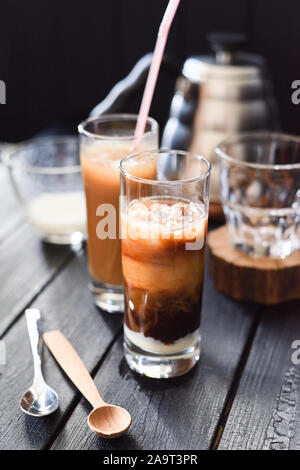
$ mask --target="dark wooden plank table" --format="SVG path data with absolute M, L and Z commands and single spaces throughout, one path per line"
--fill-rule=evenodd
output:
M 300 366 L 291 363 L 291 343 L 300 338 L 300 302 L 295 301 L 272 308 L 264 308 L 258 305 L 235 302 L 216 291 L 208 275 L 205 280 L 202 329 L 202 352 L 199 364 L 187 375 L 176 379 L 156 381 L 141 377 L 129 370 L 123 357 L 122 344 L 122 316 L 102 313 L 93 304 L 92 297 L 87 288 L 86 252 L 73 252 L 66 248 L 42 244 L 26 221 L 12 192 L 6 169 L 0 166 L 1 205 L 0 250 L 0 339 L 6 344 L 6 366 L 0 365 L 0 449 L 145 449 L 149 450 L 210 449 L 300 449 Z M 19 407 L 20 397 L 31 383 L 33 371 L 24 310 L 30 306 L 41 308 L 45 330 L 60 329 L 74 345 L 94 378 L 105 400 L 127 407 L 133 418 L 133 424 L 127 435 L 112 441 L 105 441 L 92 434 L 86 426 L 86 418 L 90 407 L 58 367 L 45 347 L 43 365 L 46 381 L 58 391 L 61 403 L 60 409 L 49 417 L 38 419 L 23 415 Z

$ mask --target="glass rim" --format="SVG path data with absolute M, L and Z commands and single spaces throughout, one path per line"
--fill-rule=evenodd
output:
M 63 136 L 46 136 L 37 138 L 36 142 L 30 141 L 26 143 L 22 144 L 18 148 L 11 152 L 4 150 L 1 159 L 4 165 L 10 169 L 14 169 L 18 168 L 29 173 L 49 175 L 64 175 L 66 174 L 81 173 L 81 165 L 69 165 L 52 167 L 46 166 L 32 165 L 16 161 L 21 153 L 32 150 L 36 151 L 39 148 L 48 147 L 49 145 L 64 142 L 78 143 L 78 136 L 72 135 L 67 135 Z
M 218 146 L 215 149 L 215 153 L 221 158 L 230 163 L 247 168 L 251 168 L 257 170 L 280 171 L 296 169 L 300 169 L 300 163 L 278 164 L 273 165 L 271 164 L 247 162 L 247 161 L 240 160 L 231 156 L 225 151 L 224 147 L 231 144 L 235 144 L 243 142 L 246 142 L 248 138 L 250 142 L 256 138 L 267 139 L 273 140 L 275 142 L 289 142 L 299 144 L 299 153 L 300 151 L 300 137 L 294 135 L 277 132 L 248 132 L 237 135 L 228 137 L 220 142 Z
M 134 153 L 123 158 L 120 162 L 120 173 L 128 179 L 143 183 L 148 184 L 159 186 L 177 186 L 197 182 L 207 178 L 211 171 L 211 164 L 207 159 L 200 155 L 192 153 L 187 151 L 170 149 L 156 149 L 152 150 L 144 151 Z M 166 153 L 174 155 L 184 155 L 189 156 L 203 162 L 207 165 L 207 170 L 201 176 L 178 180 L 154 180 L 141 178 L 134 175 L 130 173 L 124 169 L 124 164 L 130 159 L 135 157 L 148 155 L 155 154 L 161 154 Z
M 94 121 L 99 120 L 103 122 L 122 120 L 126 121 L 136 121 L 137 123 L 138 114 L 124 113 L 113 113 L 109 114 L 105 114 L 98 116 L 93 116 L 89 117 L 83 121 L 78 125 L 78 133 L 94 139 L 102 141 L 129 141 L 134 139 L 134 133 L 130 136 L 110 136 L 98 134 L 88 131 L 84 127 Z M 153 118 L 148 116 L 146 123 L 150 123 L 151 129 L 143 134 L 142 137 L 154 135 L 158 132 L 159 126 L 158 122 Z

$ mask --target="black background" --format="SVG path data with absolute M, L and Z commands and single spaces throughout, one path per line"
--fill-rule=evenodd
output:
M 7 92 L 7 105 L 0 105 L 0 141 L 17 141 L 29 138 L 47 127 L 65 125 L 75 132 L 77 123 L 84 118 L 95 105 L 104 98 L 115 82 L 122 78 L 142 55 L 153 50 L 158 28 L 168 0 L 0 0 L 0 78 L 6 82 Z M 263 55 L 267 58 L 280 108 L 281 124 L 284 131 L 300 134 L 300 107 L 291 103 L 291 82 L 300 78 L 300 0 L 182 0 L 167 45 L 167 53 L 180 64 L 189 55 L 210 52 L 205 36 L 210 31 L 228 30 L 245 32 L 249 38 L 249 50 Z M 150 114 L 163 125 L 167 116 L 174 85 L 170 78 L 161 74 Z M 138 111 L 138 104 L 133 102 L 131 108 L 123 111 Z

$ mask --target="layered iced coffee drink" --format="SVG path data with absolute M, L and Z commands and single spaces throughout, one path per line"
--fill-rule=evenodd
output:
M 134 144 L 133 136 L 136 124 L 136 115 L 106 115 L 99 118 L 93 118 L 81 124 L 79 130 L 81 138 L 80 149 L 82 170 L 85 190 L 87 213 L 88 250 L 88 261 L 91 280 L 90 286 L 95 295 L 95 301 L 98 306 L 107 311 L 112 312 L 123 311 L 123 283 L 121 261 L 121 245 L 119 229 L 120 160 L 133 152 Z M 154 120 L 149 119 L 147 124 L 145 133 L 138 145 L 138 149 L 144 150 L 158 147 L 158 126 Z M 144 177 L 153 178 L 153 168 L 144 167 Z
M 127 238 L 123 240 L 122 255 L 126 301 L 125 316 L 125 327 L 126 337 L 139 348 L 154 353 L 170 354 L 187 349 L 199 338 L 200 314 L 204 268 L 207 217 L 201 204 L 168 197 L 150 197 L 131 201 L 124 219 L 124 229 L 127 233 Z
M 185 373 L 198 361 L 200 349 L 200 324 L 205 255 L 205 246 L 207 226 L 208 202 L 206 191 L 208 186 L 209 164 L 203 159 L 180 152 L 168 152 L 169 162 L 164 158 L 165 171 L 159 177 L 159 170 L 152 181 L 144 182 L 131 171 L 134 156 L 127 159 L 123 165 L 124 194 L 125 198 L 122 209 L 122 260 L 125 295 L 125 310 L 124 329 L 126 358 L 131 368 L 150 377 L 168 377 Z M 198 177 L 183 181 L 189 169 L 192 157 L 198 164 Z M 161 171 L 163 167 L 158 158 L 167 152 L 146 153 L 156 161 L 156 167 Z M 140 197 L 131 198 L 129 187 L 133 186 Z M 167 176 L 172 170 L 172 181 L 156 179 Z M 174 167 L 177 167 L 179 181 L 174 180 Z M 149 164 L 148 159 L 143 156 L 145 164 Z M 177 164 L 171 165 L 176 158 Z

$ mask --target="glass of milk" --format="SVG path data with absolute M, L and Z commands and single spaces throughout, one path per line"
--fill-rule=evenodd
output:
M 70 136 L 62 137 L 48 137 L 39 139 L 34 142 L 26 144 L 18 149 L 13 153 L 3 155 L 2 159 L 10 171 L 11 180 L 18 198 L 23 206 L 28 219 L 31 224 L 44 241 L 62 245 L 77 245 L 86 239 L 86 211 L 80 163 L 78 138 Z

